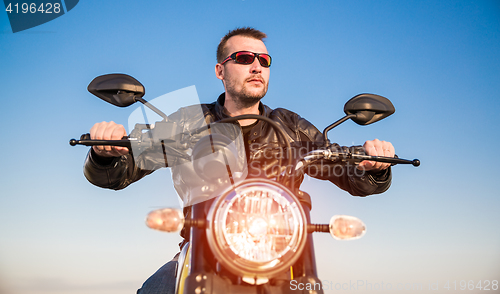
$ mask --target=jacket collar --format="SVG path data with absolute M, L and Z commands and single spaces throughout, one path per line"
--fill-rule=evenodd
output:
M 218 120 L 225 118 L 230 117 L 224 107 L 225 97 L 225 93 L 222 93 L 218 98 L 215 104 L 215 114 Z M 252 129 L 249 139 L 253 140 L 257 137 L 263 134 L 263 130 L 265 123 L 264 121 L 260 120 L 258 122 Z M 265 117 L 270 117 L 273 110 L 259 101 L 259 109 L 260 115 L 267 116 Z
M 226 112 L 228 111 L 224 108 L 225 98 L 225 92 L 218 97 L 218 98 L 215 104 L 215 113 L 217 117 L 217 120 L 230 117 L 230 115 Z M 272 110 L 261 102 L 259 102 L 259 113 L 264 116 L 269 117 L 272 111 Z

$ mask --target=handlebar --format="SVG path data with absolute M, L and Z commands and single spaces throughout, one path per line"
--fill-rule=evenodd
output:
M 68 142 L 72 146 L 78 145 L 91 146 L 107 145 L 121 147 L 126 147 L 131 148 L 131 141 L 135 139 L 133 138 L 124 137 L 120 140 L 96 140 L 90 139 L 90 134 L 86 133 L 88 134 L 85 134 L 81 135 L 80 140 L 72 139 Z
M 420 160 L 416 159 L 410 160 L 406 159 L 402 159 L 395 155 L 395 157 L 372 156 L 368 155 L 358 154 L 351 152 L 334 152 L 327 149 L 325 150 L 315 150 L 310 152 L 297 164 L 295 169 L 303 168 L 314 160 L 321 159 L 326 159 L 336 161 L 340 159 L 342 161 L 350 161 L 359 162 L 364 160 L 389 163 L 393 166 L 399 164 L 410 164 L 416 167 L 420 166 Z M 68 142 L 72 146 L 78 145 L 91 146 L 107 145 L 131 148 L 131 142 L 137 140 L 137 138 L 129 138 L 125 136 L 120 140 L 94 140 L 90 139 L 90 135 L 89 133 L 81 135 L 80 140 L 72 139 Z
M 334 162 L 346 163 L 347 162 L 358 164 L 364 160 L 389 163 L 392 165 L 403 164 L 410 164 L 416 167 L 420 166 L 420 160 L 418 159 L 408 160 L 399 158 L 396 154 L 394 157 L 374 156 L 366 155 L 354 150 L 335 151 L 327 148 L 325 149 L 314 150 L 305 155 L 295 166 L 295 168 L 284 172 L 283 176 L 295 173 L 296 175 L 300 174 L 303 169 L 314 161 L 322 159 L 330 160 Z M 132 142 L 136 142 L 140 144 L 140 140 L 137 138 L 130 138 L 126 136 L 119 140 L 91 140 L 89 133 L 81 135 L 80 140 L 71 139 L 69 143 L 72 146 L 78 145 L 91 146 L 107 145 L 125 147 L 132 149 Z M 169 148 L 165 146 L 163 140 L 162 142 L 163 152 L 171 151 L 176 156 L 189 160 L 190 156 L 183 154 L 179 154 L 180 152 L 174 152 L 176 148 Z M 291 157 L 289 157 L 289 163 L 287 166 L 291 167 Z M 291 152 L 290 148 L 287 148 L 289 154 Z M 235 118 L 229 118 L 234 120 Z

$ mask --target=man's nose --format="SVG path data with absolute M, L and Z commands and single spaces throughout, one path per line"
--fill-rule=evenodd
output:
M 253 62 L 250 66 L 250 72 L 253 73 L 261 73 L 262 69 L 262 67 L 258 59 L 259 58 L 255 58 Z

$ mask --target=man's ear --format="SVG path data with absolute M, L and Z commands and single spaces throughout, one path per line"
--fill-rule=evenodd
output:
M 221 80 L 225 79 L 224 78 L 224 66 L 219 63 L 217 63 L 215 67 L 215 73 L 217 78 Z

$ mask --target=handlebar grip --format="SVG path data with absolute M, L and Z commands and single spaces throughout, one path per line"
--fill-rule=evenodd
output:
M 395 153 L 394 157 L 395 159 L 399 159 L 399 158 Z M 391 166 L 393 166 L 397 165 L 397 163 L 391 163 Z

